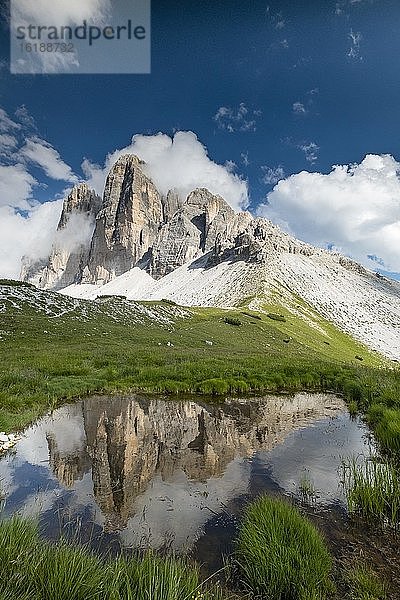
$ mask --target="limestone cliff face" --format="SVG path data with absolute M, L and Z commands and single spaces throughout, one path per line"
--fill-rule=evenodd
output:
M 213 249 L 217 238 L 225 239 L 236 235 L 252 219 L 248 213 L 237 215 L 224 199 L 211 193 L 206 189 L 195 189 L 185 200 L 181 198 L 176 190 L 171 190 L 163 198 L 143 170 L 144 163 L 133 155 L 123 155 L 114 165 L 107 179 L 104 192 L 102 209 L 98 213 L 87 266 L 83 271 L 82 283 L 106 283 L 137 265 L 145 269 L 157 280 L 187 262 Z
M 101 200 L 97 194 L 84 183 L 74 187 L 70 193 L 64 200 L 63 207 L 51 253 L 47 260 L 32 263 L 27 256 L 23 261 L 21 272 L 21 279 L 28 281 L 44 289 L 60 289 L 74 283 L 79 283 L 81 279 L 81 273 L 87 262 L 89 255 L 89 244 L 93 230 L 95 217 L 101 205 Z
M 149 270 L 152 276 L 157 279 L 171 272 L 176 268 L 211 250 L 218 238 L 225 239 L 238 233 L 243 225 L 251 220 L 251 216 L 247 213 L 236 214 L 223 198 L 212 194 L 207 189 L 201 188 L 191 192 L 183 204 L 175 210 L 174 214 L 169 210 L 168 219 L 161 229 L 153 248 Z M 168 207 L 173 203 L 170 199 Z M 178 206 L 176 201 L 174 207 Z
M 216 195 L 204 188 L 196 189 L 183 199 L 174 188 L 163 197 L 145 172 L 145 164 L 135 155 L 125 154 L 117 160 L 108 174 L 102 200 L 84 184 L 75 187 L 65 201 L 54 246 L 48 261 L 33 265 L 25 261 L 22 271 L 22 278 L 43 288 L 59 289 L 75 283 L 105 284 L 136 266 L 144 269 L 155 279 L 160 279 L 182 265 L 206 254 L 208 267 L 226 260 L 241 260 L 249 262 L 268 262 L 279 254 L 292 253 L 313 254 L 316 250 L 286 234 L 267 220 L 253 217 L 248 212 L 236 213 L 221 196 Z M 91 223 L 95 216 L 95 224 L 85 237 L 74 235 L 85 229 L 78 218 L 86 219 L 85 223 Z
M 76 213 L 88 216 L 93 216 L 95 217 L 101 206 L 101 198 L 96 194 L 94 190 L 90 189 L 86 183 L 81 183 L 73 188 L 70 194 L 65 199 L 63 203 L 63 208 L 58 226 L 58 230 L 64 229 L 68 224 L 73 214 Z
M 163 221 L 166 223 L 172 219 L 172 218 L 179 209 L 182 206 L 183 202 L 179 194 L 176 190 L 169 190 L 166 196 L 162 197 L 163 215 Z
M 209 266 L 227 260 L 243 260 L 249 262 L 262 262 L 266 263 L 274 257 L 281 254 L 301 254 L 310 256 L 319 251 L 312 246 L 298 240 L 287 234 L 264 218 L 253 218 L 247 213 L 241 213 L 250 218 L 245 218 L 240 215 L 236 215 L 239 222 L 234 231 L 229 235 L 222 236 L 218 233 L 215 237 L 214 245 L 208 261 Z
M 84 270 L 82 281 L 86 283 L 105 283 L 134 267 L 141 261 L 146 260 L 146 256 L 154 243 L 163 220 L 163 208 L 161 196 L 152 182 L 144 173 L 141 167 L 142 163 L 135 155 L 124 155 L 118 159 L 107 177 L 103 198 L 103 205 L 96 219 L 96 225 L 92 240 L 89 258 L 87 266 Z
M 104 192 L 102 209 L 98 214 L 87 267 L 83 271 L 82 283 L 106 283 L 135 266 L 143 267 L 154 279 L 160 279 L 182 265 L 206 254 L 209 266 L 225 260 L 267 261 L 271 255 L 288 252 L 313 253 L 312 247 L 297 241 L 264 219 L 254 219 L 248 212 L 236 213 L 221 196 L 215 195 L 205 188 L 198 188 L 191 192 L 186 199 L 182 199 L 176 190 L 170 190 L 166 196 L 161 196 L 143 170 L 144 163 L 132 155 L 125 155 L 118 160 L 108 176 Z

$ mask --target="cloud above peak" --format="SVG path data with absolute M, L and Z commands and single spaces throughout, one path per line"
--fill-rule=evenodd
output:
M 298 237 L 316 245 L 324 247 L 333 246 L 345 254 L 352 256 L 370 268 L 375 269 L 383 264 L 386 270 L 400 271 L 400 164 L 392 155 L 367 155 L 359 164 L 335 165 L 329 174 L 303 171 L 279 182 L 267 197 L 268 204 L 261 205 L 259 213 L 282 225 L 286 229 Z
M 33 187 L 37 183 L 33 176 L 28 172 L 23 164 L 17 164 L 13 165 L 0 165 L 0 206 L 8 206 L 25 210 L 29 208 L 31 195 Z
M 20 156 L 25 158 L 43 169 L 47 176 L 55 180 L 61 180 L 73 183 L 78 183 L 78 178 L 72 171 L 71 167 L 66 164 L 61 158 L 60 153 L 47 142 L 39 138 L 31 138 L 26 141 L 26 143 L 20 151 Z
M 59 153 L 49 142 L 35 135 L 36 127 L 35 123 L 24 105 L 15 110 L 15 119 L 11 118 L 4 110 L 0 108 L 0 154 L 3 164 L 9 168 L 8 172 L 15 168 L 18 178 L 23 168 L 30 177 L 29 170 L 32 166 L 39 166 L 50 179 L 65 181 L 71 183 L 78 183 L 78 178 L 73 172 L 70 166 L 64 162 Z M 1 202 L 6 203 L 4 193 Z
M 48 185 L 46 179 L 39 181 L 40 173 L 32 172 L 33 168 L 40 167 L 47 178 L 58 181 L 72 183 L 78 182 L 78 178 L 62 159 L 58 151 L 46 141 L 38 137 L 31 137 L 36 128 L 34 121 L 24 106 L 17 109 L 13 118 L 0 108 L 0 271 L 0 277 L 19 278 L 22 255 L 29 255 L 33 260 L 44 258 L 49 254 L 62 207 L 62 200 L 50 198 L 48 202 L 41 204 L 35 198 L 35 191 L 38 186 Z
M 233 172 L 234 165 L 229 161 L 222 165 L 215 162 L 209 157 L 205 146 L 200 142 L 195 133 L 188 131 L 178 131 L 171 137 L 163 133 L 152 135 L 137 134 L 133 136 L 131 144 L 107 156 L 104 167 L 92 164 L 87 158 L 81 166 L 85 173 L 89 184 L 100 194 L 102 193 L 106 176 L 118 157 L 126 153 L 135 154 L 145 162 L 144 170 L 152 180 L 161 193 L 165 194 L 171 189 L 176 189 L 181 196 L 186 197 L 194 188 L 205 187 L 215 194 L 221 195 L 234 209 L 239 210 L 247 207 L 248 203 L 247 182 Z

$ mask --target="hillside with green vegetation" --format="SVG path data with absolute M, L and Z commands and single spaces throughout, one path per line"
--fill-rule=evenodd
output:
M 321 317 L 313 308 L 294 294 L 281 300 L 278 292 L 267 299 L 248 298 L 232 309 L 182 307 L 171 301 L 139 302 L 112 296 L 93 301 L 74 299 L 18 282 L 0 282 L 0 430 L 8 431 L 22 427 L 63 402 L 94 393 L 116 394 L 139 391 L 151 393 L 205 395 L 210 402 L 222 395 L 325 391 L 343 394 L 351 412 L 360 412 L 368 421 L 387 456 L 387 462 L 343 462 L 343 483 L 350 517 L 398 529 L 399 489 L 397 463 L 400 446 L 400 373 L 398 365 L 373 352 Z M 152 598 L 228 600 L 235 598 L 273 598 L 292 597 L 300 600 L 346 598 L 386 600 L 386 583 L 368 565 L 358 561 L 338 562 L 326 540 L 301 506 L 291 500 L 260 497 L 247 506 L 240 521 L 233 552 L 222 571 L 203 581 L 199 567 L 193 562 L 148 552 L 141 555 L 121 555 L 115 560 L 95 554 L 87 547 L 61 539 L 56 544 L 42 541 L 38 524 L 16 518 L 0 521 L 2 557 L 0 597 L 41 598 L 147 598 L 150 589 Z M 304 552 L 298 554 L 299 538 Z
M 372 352 L 325 320 L 303 301 L 293 297 L 293 307 L 266 303 L 256 311 L 249 309 L 250 302 L 233 309 L 181 307 L 171 302 L 137 302 L 118 297 L 112 297 L 97 301 L 78 300 L 11 282 L 2 282 L 0 289 L 0 431 L 20 428 L 63 401 L 96 392 L 105 393 L 144 391 L 154 393 L 235 394 L 324 390 L 342 393 L 349 402 L 352 410 L 360 409 L 369 414 L 377 432 L 387 420 L 384 437 L 387 448 L 396 447 L 400 439 L 400 377 L 397 365 Z

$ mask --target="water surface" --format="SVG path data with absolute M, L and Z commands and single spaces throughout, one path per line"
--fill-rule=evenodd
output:
M 297 394 L 293 396 L 268 396 L 250 399 L 228 399 L 221 403 L 153 398 L 137 395 L 129 397 L 94 397 L 60 408 L 27 429 L 14 452 L 0 461 L 0 480 L 7 497 L 5 514 L 16 512 L 26 515 L 40 514 L 44 534 L 55 538 L 66 528 L 75 529 L 78 521 L 82 538 L 104 545 L 116 542 L 124 547 L 170 549 L 181 552 L 190 550 L 203 561 L 207 561 L 211 546 L 216 556 L 228 550 L 238 515 L 247 501 L 261 492 L 301 496 L 301 481 L 305 479 L 315 488 L 315 501 L 320 507 L 344 506 L 338 471 L 342 458 L 369 452 L 367 429 L 358 421 L 350 418 L 342 401 L 335 396 L 318 394 Z

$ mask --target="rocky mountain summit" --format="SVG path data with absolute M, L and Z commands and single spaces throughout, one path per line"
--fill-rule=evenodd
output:
M 126 154 L 118 159 L 108 174 L 102 201 L 85 183 L 75 187 L 65 200 L 57 231 L 62 231 L 72 224 L 81 225 L 76 216 L 85 216 L 90 221 L 95 220 L 94 230 L 90 240 L 82 241 L 72 249 L 69 240 L 62 237 L 54 244 L 51 254 L 46 263 L 32 264 L 25 260 L 22 269 L 21 278 L 44 289 L 60 289 L 74 283 L 93 284 L 105 284 L 135 267 L 140 267 L 155 279 L 160 279 L 186 263 L 208 254 L 208 265 L 216 264 L 229 258 L 244 260 L 267 260 L 271 253 L 288 252 L 310 254 L 314 252 L 313 248 L 296 240 L 265 219 L 255 219 L 247 212 L 236 213 L 221 196 L 215 195 L 203 188 L 194 190 L 184 199 L 175 190 L 171 190 L 163 197 L 143 170 L 144 163 L 137 156 Z
M 351 259 L 334 252 L 314 247 L 294 238 L 266 219 L 253 217 L 249 212 L 236 213 L 223 198 L 203 188 L 194 190 L 184 199 L 173 189 L 163 196 L 146 173 L 146 165 L 135 155 L 122 155 L 108 173 L 102 200 L 84 184 L 75 187 L 65 201 L 51 255 L 45 263 L 34 264 L 24 261 L 21 278 L 41 288 L 59 290 L 64 294 L 78 298 L 91 299 L 106 295 L 121 295 L 130 300 L 171 300 L 185 306 L 245 306 L 260 311 L 279 310 L 279 305 L 289 310 L 298 318 L 309 320 L 307 306 L 372 348 L 396 360 L 400 360 L 400 284 L 369 271 Z
M 142 163 L 135 155 L 125 155 L 119 158 L 108 175 L 105 186 L 102 206 L 96 217 L 96 225 L 90 247 L 89 260 L 81 275 L 82 283 L 105 283 L 135 266 L 140 262 L 144 262 L 157 237 L 158 232 L 163 220 L 163 212 L 161 196 L 152 182 L 144 173 L 141 167 Z
M 89 248 L 90 236 L 93 229 L 95 218 L 101 206 L 101 198 L 83 182 L 73 188 L 70 194 L 64 199 L 63 207 L 51 253 L 47 261 L 40 261 L 32 264 L 28 257 L 24 257 L 21 270 L 21 279 L 44 289 L 60 289 L 74 283 L 80 282 L 81 278 L 80 274 L 87 263 L 89 256 Z

